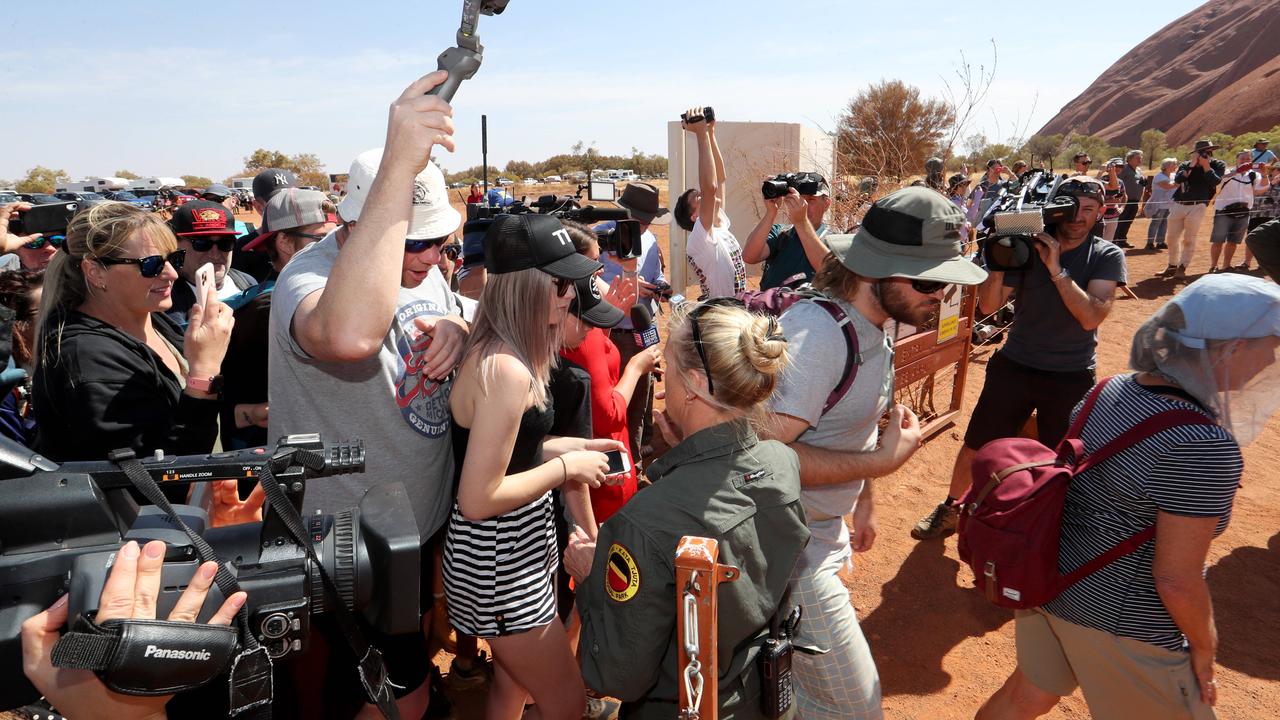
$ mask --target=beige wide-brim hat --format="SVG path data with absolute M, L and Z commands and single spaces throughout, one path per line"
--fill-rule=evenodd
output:
M 868 211 L 859 229 L 852 234 L 826 236 L 827 244 L 845 267 L 863 277 L 878 278 L 900 277 L 967 285 L 978 284 L 987 278 L 987 272 L 962 255 L 964 215 L 955 204 L 936 191 L 925 187 L 908 187 L 881 198 Z

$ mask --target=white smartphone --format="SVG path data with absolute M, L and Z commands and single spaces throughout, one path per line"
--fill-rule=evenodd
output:
M 605 453 L 608 459 L 608 468 L 607 475 L 614 475 L 623 474 L 629 472 L 631 468 L 631 464 L 629 454 L 623 450 L 612 450 Z
M 197 289 L 198 301 L 201 306 L 207 308 L 210 302 L 217 299 L 217 292 L 214 267 L 211 263 L 206 263 L 196 270 Z

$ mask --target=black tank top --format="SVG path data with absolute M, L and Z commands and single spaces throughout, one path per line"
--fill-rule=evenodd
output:
M 549 395 L 546 409 L 530 407 L 522 414 L 516 439 L 505 474 L 509 475 L 529 470 L 542 464 L 543 442 L 554 421 L 554 409 Z M 460 479 L 469 440 L 470 429 L 462 426 L 454 419 L 452 429 L 452 442 L 455 460 L 455 489 Z

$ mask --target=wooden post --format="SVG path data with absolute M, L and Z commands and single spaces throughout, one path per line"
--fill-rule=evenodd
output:
M 895 341 L 895 387 L 902 388 L 922 380 L 947 367 L 953 368 L 954 374 L 953 388 L 948 408 L 931 419 L 923 419 L 922 435 L 926 440 L 956 420 L 961 410 L 972 342 L 976 302 L 976 286 L 960 288 L 963 293 L 956 335 L 939 344 L 937 329 L 917 333 Z
M 678 675 L 680 720 L 716 720 L 718 712 L 718 670 L 717 666 L 718 640 L 718 614 L 717 591 L 720 583 L 734 581 L 741 575 L 737 567 L 718 564 L 718 540 L 691 536 L 683 536 L 677 548 L 675 562 L 677 631 L 678 635 Z M 696 610 L 696 660 L 700 667 L 702 682 L 701 701 L 695 709 L 697 715 L 686 713 L 684 709 L 692 706 L 683 676 L 691 661 L 689 650 L 695 639 L 686 636 L 686 591 L 692 595 L 693 606 Z

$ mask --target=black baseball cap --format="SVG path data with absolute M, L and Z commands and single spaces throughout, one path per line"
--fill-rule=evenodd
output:
M 234 216 L 226 207 L 218 203 L 202 200 L 192 200 L 178 207 L 175 211 L 169 225 L 176 236 L 183 237 L 219 235 L 237 235 Z
M 297 179 L 294 173 L 284 169 L 271 168 L 260 171 L 255 177 L 252 183 L 252 190 L 255 198 L 265 203 L 278 191 L 285 188 L 297 186 Z
M 569 312 L 576 316 L 589 326 L 604 329 L 611 329 L 620 323 L 625 316 L 622 310 L 603 299 L 600 293 L 599 286 L 594 275 L 575 280 L 575 298 L 569 306 Z
M 602 265 L 577 252 L 571 238 L 558 219 L 548 215 L 527 214 L 511 215 L 499 215 L 488 228 L 484 241 L 486 271 L 490 273 L 499 274 L 535 268 L 559 278 L 575 280 L 593 275 Z

